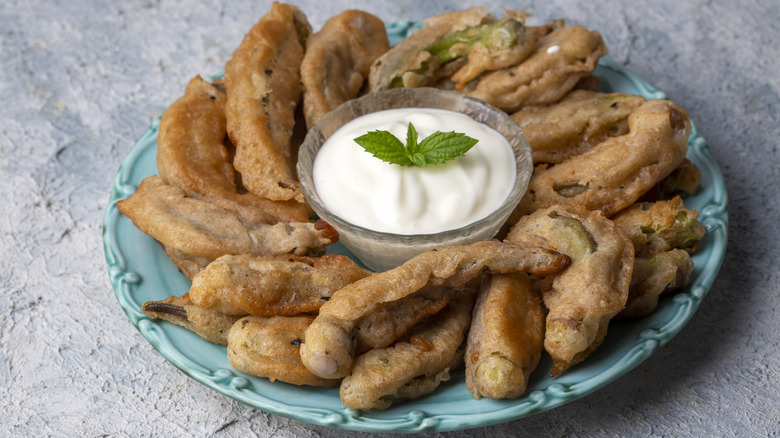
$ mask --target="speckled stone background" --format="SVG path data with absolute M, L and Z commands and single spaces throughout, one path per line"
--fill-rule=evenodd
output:
M 111 290 L 101 243 L 101 226 L 112 180 L 123 157 L 148 126 L 180 94 L 191 76 L 218 72 L 244 34 L 269 8 L 270 1 L 179 0 L 69 1 L 7 0 L 0 3 L 0 336 L 0 436 L 227 436 L 356 436 L 360 433 L 315 426 L 254 410 L 208 389 L 171 366 L 145 341 L 123 314 Z M 730 200 L 729 248 L 721 273 L 696 315 L 676 338 L 631 372 L 605 388 L 562 407 L 507 424 L 435 436 L 776 436 L 780 431 L 780 319 L 778 309 L 780 286 L 779 168 L 780 102 L 780 6 L 776 0 L 666 0 L 647 2 L 553 0 L 536 2 L 482 1 L 491 11 L 503 6 L 530 11 L 543 20 L 560 17 L 602 32 L 613 58 L 624 63 L 689 111 L 725 174 Z M 412 20 L 467 6 L 462 1 L 310 1 L 297 1 L 316 29 L 333 13 L 353 6 L 368 10 L 387 21 Z

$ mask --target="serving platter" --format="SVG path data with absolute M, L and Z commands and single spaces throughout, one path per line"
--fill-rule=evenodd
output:
M 103 241 L 110 280 L 120 306 L 145 339 L 169 362 L 196 381 L 224 395 L 263 411 L 315 424 L 371 432 L 426 432 L 465 429 L 507 422 L 557 407 L 593 392 L 626 374 L 677 335 L 692 317 L 714 282 L 725 255 L 728 229 L 728 205 L 724 178 L 705 141 L 694 127 L 690 137 L 688 157 L 700 169 L 702 176 L 701 188 L 697 194 L 685 199 L 686 207 L 700 211 L 700 221 L 708 231 L 694 257 L 695 268 L 690 285 L 677 293 L 663 298 L 654 314 L 640 320 L 613 322 L 603 343 L 586 361 L 554 378 L 549 377 L 553 362 L 546 353 L 532 376 L 525 396 L 515 400 L 496 401 L 488 399 L 474 400 L 465 387 L 463 370 L 457 371 L 432 394 L 423 398 L 399 404 L 384 411 L 352 410 L 341 405 L 337 388 L 329 389 L 301 387 L 251 376 L 233 369 L 228 362 L 225 347 L 207 342 L 192 332 L 168 322 L 149 318 L 140 310 L 143 303 L 185 293 L 191 284 L 167 257 L 159 244 L 139 230 L 117 210 L 116 203 L 132 194 L 143 179 L 156 173 L 156 143 L 159 126 L 159 117 L 137 141 L 124 159 L 115 177 L 104 218 Z M 611 58 L 601 58 L 595 74 L 600 78 L 604 91 L 638 94 L 650 99 L 662 99 L 666 97 L 638 75 Z M 387 25 L 391 43 L 396 43 L 421 24 L 413 22 L 398 22 Z M 340 244 L 330 246 L 328 251 L 349 255 L 349 251 Z

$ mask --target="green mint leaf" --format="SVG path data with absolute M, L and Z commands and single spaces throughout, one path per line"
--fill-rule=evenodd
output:
M 394 164 L 398 164 L 404 166 L 411 166 L 412 162 L 409 157 L 406 149 L 400 140 L 388 131 L 375 130 L 354 139 L 355 142 L 374 156 L 384 161 Z
M 420 153 L 414 153 L 409 156 L 409 158 L 414 166 L 420 167 L 424 167 L 427 163 L 427 161 L 424 155 Z
M 397 165 L 424 167 L 428 164 L 439 164 L 463 155 L 479 141 L 462 133 L 438 131 L 418 143 L 418 132 L 410 121 L 407 130 L 406 145 L 388 131 L 372 131 L 354 139 L 354 141 L 374 156 L 384 161 Z
M 463 155 L 479 141 L 462 133 L 437 131 L 423 140 L 419 145 L 419 153 L 424 154 L 427 164 L 438 164 Z
M 409 122 L 407 131 L 406 146 L 407 151 L 413 154 L 418 152 L 418 133 L 411 122 Z

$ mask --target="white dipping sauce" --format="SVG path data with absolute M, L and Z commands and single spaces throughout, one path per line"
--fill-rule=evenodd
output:
M 313 167 L 313 181 L 318 194 L 325 206 L 334 214 L 351 223 L 376 231 L 408 235 L 436 233 L 465 226 L 489 215 L 505 201 L 512 189 L 516 176 L 515 157 L 510 145 L 501 134 L 463 114 L 451 111 L 423 108 L 403 108 L 372 113 L 358 118 L 344 125 L 330 137 L 318 152 Z M 376 158 L 356 143 L 354 139 L 370 131 L 387 130 L 405 143 L 409 121 L 417 129 L 419 142 L 436 131 L 463 133 L 479 141 L 465 155 L 441 164 L 418 167 L 407 167 L 389 163 Z

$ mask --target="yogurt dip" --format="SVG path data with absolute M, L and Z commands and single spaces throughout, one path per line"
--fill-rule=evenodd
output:
M 515 183 L 517 169 L 513 149 L 504 136 L 492 128 L 458 112 L 428 108 L 400 108 L 366 114 L 345 124 L 330 136 L 316 155 L 313 166 L 313 182 L 322 203 L 335 215 L 355 225 L 381 232 L 406 235 L 417 235 L 437 233 L 462 227 L 488 216 L 505 202 Z M 418 142 L 437 131 L 463 133 L 479 141 L 465 155 L 443 163 L 421 167 L 405 167 L 380 160 L 357 144 L 354 139 L 370 131 L 387 130 L 405 143 L 407 128 L 410 121 L 418 132 Z

